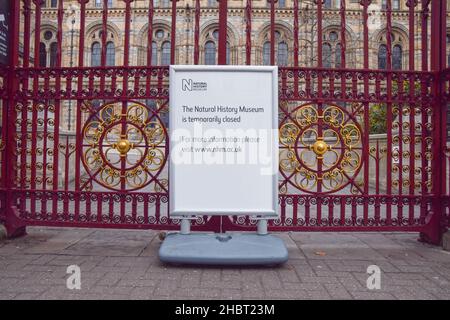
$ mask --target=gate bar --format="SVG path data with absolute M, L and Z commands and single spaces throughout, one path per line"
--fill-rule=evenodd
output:
M 227 60 L 226 62 L 227 32 L 227 16 L 228 10 L 227 1 L 229 0 L 220 0 L 219 3 L 219 34 L 218 57 L 218 64 L 221 65 L 226 65 Z
M 440 78 L 446 65 L 446 16 L 447 0 L 432 0 L 432 4 L 431 33 L 434 37 L 431 37 L 431 71 L 435 73 L 435 78 L 433 82 L 433 93 L 434 97 L 433 110 L 433 154 L 434 156 L 432 162 L 433 171 L 432 182 L 433 197 L 432 204 L 432 211 L 429 216 L 427 232 L 421 233 L 421 239 L 427 241 L 436 245 L 440 245 L 444 226 L 440 224 L 443 220 L 443 208 L 444 204 L 441 198 L 444 181 L 444 173 L 445 159 L 444 155 L 445 141 L 443 138 L 445 131 L 445 125 L 442 120 L 445 113 L 445 105 L 441 99 L 443 95 L 443 83 Z
M 16 213 L 14 199 L 12 192 L 15 182 L 17 173 L 13 171 L 8 172 L 8 168 L 12 168 L 16 167 L 16 148 L 14 136 L 16 129 L 16 123 L 17 113 L 14 104 L 15 92 L 18 87 L 18 79 L 15 73 L 15 69 L 18 64 L 19 60 L 20 5 L 21 1 L 11 1 L 11 18 L 10 27 L 12 39 L 10 45 L 9 54 L 10 52 L 9 60 L 8 79 L 7 83 L 8 97 L 6 103 L 3 107 L 3 111 L 7 111 L 3 116 L 7 119 L 6 123 L 7 127 L 5 139 L 6 148 L 4 152 L 5 158 L 3 165 L 3 179 L 5 179 L 6 193 L 5 202 L 6 218 L 5 225 L 8 238 L 21 236 L 26 234 L 26 227 L 25 223 L 16 218 Z

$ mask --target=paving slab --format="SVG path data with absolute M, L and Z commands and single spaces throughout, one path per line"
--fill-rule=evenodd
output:
M 289 259 L 284 265 L 276 267 L 257 266 L 175 266 L 163 264 L 158 258 L 158 251 L 161 245 L 159 231 L 28 227 L 28 236 L 12 240 L 0 240 L 0 300 L 19 299 L 74 299 L 78 300 L 119 299 L 228 299 L 232 300 L 249 299 L 379 299 L 397 300 L 402 299 L 450 299 L 450 253 L 440 248 L 417 242 L 418 233 L 279 233 L 275 234 L 283 240 L 289 252 Z M 69 290 L 66 284 L 68 278 L 67 267 L 74 264 L 79 265 L 81 273 L 81 290 Z M 367 268 L 370 264 L 380 267 L 381 289 L 367 289 Z

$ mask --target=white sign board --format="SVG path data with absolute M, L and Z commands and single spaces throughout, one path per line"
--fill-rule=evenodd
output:
M 278 203 L 278 67 L 219 66 L 170 66 L 170 170 L 170 200 L 169 207 L 171 216 L 202 215 L 228 215 L 239 214 L 265 216 L 276 216 Z

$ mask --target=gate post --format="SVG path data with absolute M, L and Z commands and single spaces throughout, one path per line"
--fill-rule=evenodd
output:
M 444 210 L 444 203 L 442 199 L 445 181 L 445 159 L 444 155 L 445 141 L 443 133 L 445 133 L 444 127 L 446 124 L 444 123 L 446 108 L 443 97 L 443 81 L 441 81 L 442 75 L 446 65 L 446 22 L 447 0 L 432 0 L 431 6 L 431 71 L 434 75 L 432 90 L 434 99 L 433 106 L 433 130 L 432 135 L 433 139 L 432 180 L 432 196 L 433 194 L 431 213 L 427 218 L 427 224 L 426 229 L 421 235 L 421 240 L 437 245 L 441 245 L 442 236 L 445 229 L 443 224 Z
M 11 7 L 10 34 L 9 63 L 7 87 L 8 95 L 6 105 L 2 108 L 5 112 L 6 123 L 5 152 L 5 159 L 3 171 L 6 193 L 5 206 L 6 216 L 5 227 L 7 231 L 7 237 L 9 238 L 22 236 L 26 234 L 26 227 L 23 221 L 18 218 L 13 196 L 12 190 L 14 186 L 16 178 L 16 148 L 15 144 L 16 124 L 17 114 L 15 108 L 15 96 L 18 86 L 18 80 L 15 74 L 15 70 L 18 65 L 19 57 L 19 35 L 20 5 L 21 1 L 11 1 Z

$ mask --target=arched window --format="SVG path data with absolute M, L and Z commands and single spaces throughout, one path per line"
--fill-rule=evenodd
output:
M 161 65 L 168 65 L 170 64 L 171 56 L 170 58 L 171 52 L 171 43 L 168 41 L 167 41 L 162 44 L 161 63 Z
M 270 41 L 269 43 L 268 41 L 263 44 L 263 65 L 270 65 L 270 52 L 271 48 L 270 45 Z
M 105 1 L 101 0 L 95 0 L 95 7 L 101 8 L 102 6 L 103 8 L 103 2 Z M 112 0 L 108 0 L 107 3 L 108 8 L 112 8 L 113 4 L 113 1 Z
M 39 67 L 47 67 L 47 55 L 46 48 L 45 44 L 41 42 L 39 46 Z
M 378 68 L 381 69 L 386 69 L 387 65 L 387 46 L 383 44 L 379 46 L 378 55 Z
M 56 66 L 57 58 L 57 44 L 56 42 L 52 42 L 50 46 L 50 66 L 52 67 Z
M 209 41 L 205 43 L 205 65 L 215 65 L 216 63 L 216 46 L 214 42 L 213 41 Z
M 323 2 L 323 8 L 328 9 L 336 8 L 340 8 L 341 3 L 340 0 L 326 0 L 321 2 Z M 354 2 L 356 2 L 355 0 Z
M 219 30 L 216 28 L 210 29 L 205 31 L 201 41 L 203 45 L 202 50 L 202 54 L 201 61 L 206 65 L 214 65 L 218 63 L 218 59 L 219 55 L 218 53 L 219 41 Z M 227 41 L 225 48 L 225 64 L 230 65 L 228 64 L 234 63 L 230 60 L 232 59 L 231 54 L 231 49 L 230 42 Z M 233 38 L 233 34 L 228 34 L 228 38 L 229 40 Z
M 400 0 L 391 0 L 391 9 L 394 10 L 400 10 Z M 381 8 L 382 10 L 386 10 L 387 8 L 387 0 L 382 0 L 381 4 Z
M 400 0 L 392 0 L 392 9 L 395 10 L 400 10 Z
M 279 66 L 286 66 L 288 63 L 288 47 L 287 43 L 283 42 L 280 42 L 278 45 L 277 62 Z
M 392 58 L 393 59 L 392 64 L 393 70 L 401 70 L 402 68 L 402 63 L 403 51 L 401 45 L 396 45 L 393 47 Z
M 57 52 L 58 48 L 56 35 L 58 34 L 54 31 L 47 28 L 41 31 L 41 41 L 39 44 L 39 57 L 37 62 L 36 60 L 36 65 L 43 67 L 55 66 L 57 61 Z
M 151 60 L 151 65 L 158 65 L 158 50 L 157 43 L 153 41 L 152 43 Z
M 101 62 L 101 47 L 99 42 L 95 42 L 92 44 L 91 51 L 91 66 L 96 67 L 96 66 L 100 66 Z
M 115 64 L 115 46 L 113 42 L 107 42 L 106 47 L 106 65 L 109 66 L 114 66 Z
M 325 0 L 323 3 L 323 7 L 328 9 L 332 7 L 332 0 Z
M 148 39 L 148 34 L 149 30 L 146 30 L 146 33 L 142 34 L 142 42 L 138 49 L 138 62 L 142 65 L 149 65 L 153 66 L 164 65 L 169 65 L 171 62 L 171 41 L 170 43 L 171 36 L 170 29 L 166 29 L 165 26 L 158 26 L 150 30 L 152 33 L 152 42 L 145 41 Z M 151 58 L 152 59 L 148 60 L 149 56 L 148 56 L 150 50 L 151 52 Z
M 327 43 L 324 43 L 322 49 L 322 66 L 325 68 L 331 68 L 331 56 L 332 52 L 331 45 Z
M 289 47 L 288 45 L 290 37 L 288 30 L 283 28 L 281 26 L 275 30 L 273 40 L 269 31 L 264 34 L 262 49 L 262 65 L 268 65 L 275 64 L 281 66 L 287 66 L 289 63 Z M 272 44 L 273 46 L 274 52 L 272 52 Z M 275 61 L 272 61 L 272 57 L 273 57 Z
M 91 66 L 100 66 L 103 64 L 106 66 L 114 66 L 116 58 L 116 44 L 115 40 L 117 37 L 113 31 L 108 28 L 104 34 L 104 29 L 98 28 L 91 33 L 87 37 L 88 39 L 92 39 L 91 46 Z M 105 41 L 104 46 L 103 45 L 103 40 Z
M 323 39 L 324 41 L 322 47 L 322 66 L 325 68 L 340 68 L 342 65 L 342 54 L 341 39 L 342 35 L 340 30 L 336 29 L 332 29 L 323 33 Z
M 340 43 L 338 43 L 335 48 L 335 67 L 337 68 L 341 68 L 342 66 L 342 48 Z
M 281 8 L 285 8 L 286 6 L 286 1 L 284 0 L 278 0 L 278 7 Z

